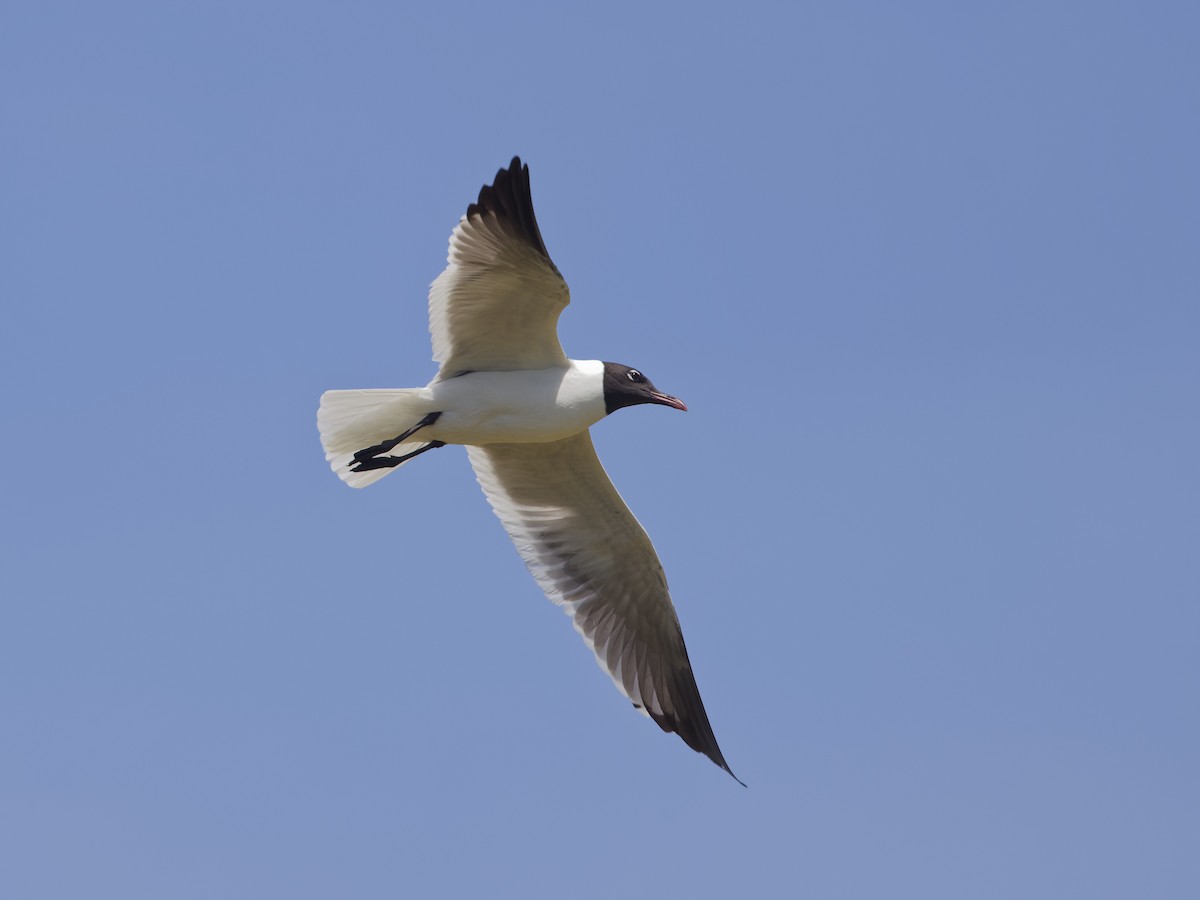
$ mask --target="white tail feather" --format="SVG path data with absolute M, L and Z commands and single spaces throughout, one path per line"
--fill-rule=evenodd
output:
M 375 482 L 400 466 L 355 472 L 349 466 L 356 452 L 394 438 L 415 425 L 430 411 L 427 392 L 425 388 L 327 391 L 322 395 L 317 420 L 319 430 L 326 457 L 335 473 L 351 487 L 360 488 Z M 413 440 L 396 446 L 388 455 L 399 456 L 422 448 L 428 442 Z

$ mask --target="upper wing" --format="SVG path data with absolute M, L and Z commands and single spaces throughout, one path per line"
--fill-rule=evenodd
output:
M 482 489 L 536 580 L 551 600 L 563 607 L 620 691 L 667 732 L 676 732 L 690 747 L 704 754 L 732 775 L 715 739 L 697 687 L 663 570 L 648 536 L 626 506 L 602 468 L 587 430 L 559 442 L 470 446 L 466 448 Z
M 466 371 L 532 369 L 568 365 L 556 333 L 557 319 L 569 302 L 569 291 L 542 241 L 533 211 L 528 168 L 515 156 L 507 170 L 500 169 L 492 185 L 481 188 L 477 203 L 472 203 L 450 237 L 447 267 L 432 284 L 429 293 L 429 317 L 435 361 L 442 364 L 437 378 L 448 378 Z

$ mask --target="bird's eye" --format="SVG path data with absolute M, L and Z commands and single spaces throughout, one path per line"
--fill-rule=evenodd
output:
M 643 383 L 645 379 L 644 375 L 636 369 L 632 369 L 628 371 L 627 376 L 633 383 Z

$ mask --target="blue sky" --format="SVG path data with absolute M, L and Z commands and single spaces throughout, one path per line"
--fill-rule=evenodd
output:
M 593 4 L 41 4 L 8 8 L 0 32 L 0 211 L 5 485 L 0 520 L 0 880 L 20 898 L 808 896 L 826 898 L 1194 897 L 1200 889 L 1200 553 L 1200 69 L 1193 4 Z M 540 228 L 574 296 L 560 329 L 568 354 L 633 363 L 691 408 L 626 410 L 593 429 L 604 464 L 662 555 L 716 736 L 747 790 L 630 709 L 522 567 L 456 447 L 428 455 L 365 492 L 347 490 L 324 465 L 314 422 L 325 388 L 422 385 L 432 374 L 424 297 L 466 203 L 517 152 L 530 163 Z

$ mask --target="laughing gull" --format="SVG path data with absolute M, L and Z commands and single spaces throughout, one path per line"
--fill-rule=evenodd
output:
M 450 444 L 464 444 L 479 484 L 534 578 L 550 600 L 563 608 L 618 689 L 646 716 L 733 775 L 718 746 L 699 693 L 661 564 L 649 539 L 608 478 L 593 447 L 588 428 L 615 410 L 640 404 L 657 404 L 686 411 L 684 402 L 658 390 L 640 370 L 617 363 L 567 358 L 555 331 L 559 315 L 569 303 L 569 292 L 541 237 L 532 204 L 528 167 L 515 156 L 469 207 L 450 237 L 447 267 L 429 288 L 429 323 L 438 374 L 424 388 L 330 391 L 321 397 L 317 423 L 327 458 L 338 477 L 354 488 L 363 488 L 423 453 Z

